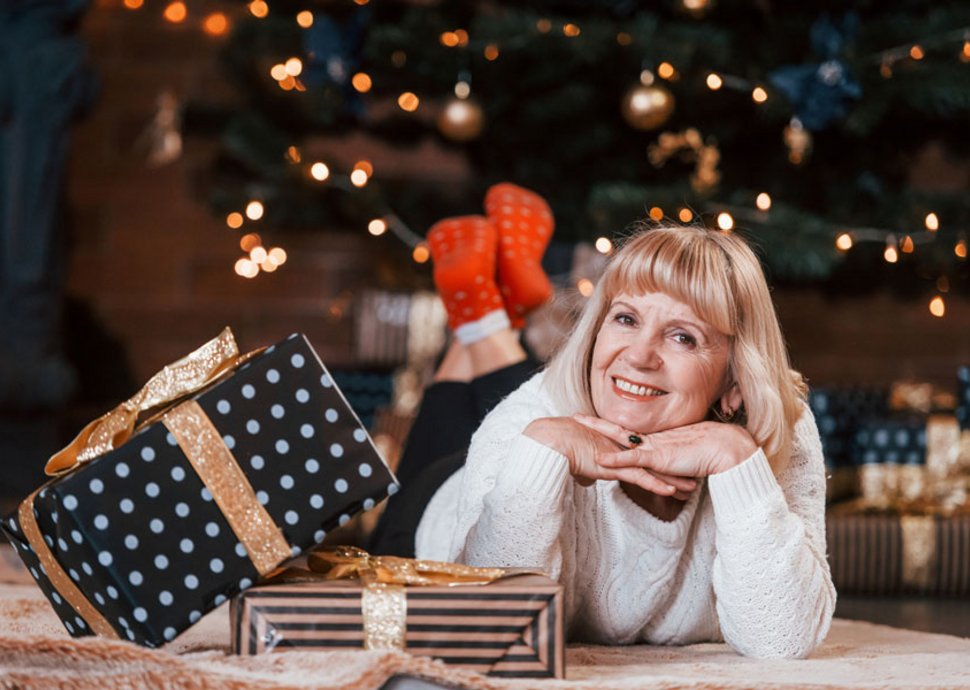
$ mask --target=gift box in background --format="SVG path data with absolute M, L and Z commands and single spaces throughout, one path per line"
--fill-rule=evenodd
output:
M 233 600 L 230 613 L 233 652 L 246 655 L 293 650 L 318 650 L 398 648 L 416 655 L 429 656 L 493 676 L 547 678 L 564 677 L 563 586 L 540 574 L 492 575 L 488 584 L 447 582 L 448 578 L 434 578 L 433 584 L 403 586 L 386 581 L 327 579 L 317 573 L 288 571 L 282 581 L 265 583 L 245 591 Z M 473 570 L 466 566 L 380 557 L 375 560 Z
M 917 594 L 943 596 L 970 596 L 970 516 L 898 515 L 853 512 L 849 509 L 830 510 L 827 520 L 827 544 L 833 582 L 840 594 L 881 595 Z
M 99 634 L 119 637 L 154 647 L 172 639 L 203 615 L 301 551 L 321 542 L 327 532 L 396 490 L 396 481 L 305 337 L 296 335 L 258 354 L 215 383 L 196 392 L 144 426 L 124 444 L 71 469 L 32 494 L 1 526 L 72 636 Z M 159 373 L 137 396 L 102 419 L 130 413 L 136 399 L 155 400 L 158 388 L 178 388 L 199 364 L 216 375 L 237 353 L 229 332 Z M 90 440 L 102 450 L 113 446 L 114 429 Z

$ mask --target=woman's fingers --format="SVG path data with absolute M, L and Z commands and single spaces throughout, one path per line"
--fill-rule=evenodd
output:
M 634 447 L 642 443 L 642 439 L 638 434 L 626 429 L 619 425 L 604 419 L 598 417 L 585 415 L 574 415 L 574 419 L 579 423 L 588 428 L 604 435 L 624 447 Z
M 649 472 L 641 468 L 633 467 L 621 467 L 608 472 L 605 478 L 614 479 L 636 485 L 652 493 L 664 496 L 673 496 L 678 493 L 678 489 L 674 486 L 665 482 Z
M 662 481 L 673 486 L 680 491 L 689 493 L 695 490 L 697 486 L 697 481 L 689 477 L 681 477 L 653 471 L 649 471 L 655 476 Z

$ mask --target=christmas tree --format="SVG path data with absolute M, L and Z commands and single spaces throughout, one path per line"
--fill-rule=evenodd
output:
M 570 243 L 614 239 L 639 217 L 698 223 L 744 233 L 759 245 L 773 282 L 863 287 L 887 284 L 905 292 L 968 291 L 966 161 L 970 144 L 965 132 L 970 106 L 970 6 L 961 2 L 884 1 L 776 3 L 715 0 L 498 2 L 405 2 L 254 0 L 234 26 L 223 56 L 246 106 L 227 114 L 211 188 L 212 206 L 220 213 L 240 212 L 251 199 L 263 203 L 264 222 L 285 232 L 339 227 L 355 232 L 391 232 L 420 251 L 424 230 L 445 215 L 477 212 L 486 186 L 507 179 L 544 194 L 557 215 L 557 241 Z M 406 152 L 431 143 L 465 159 L 473 176 L 450 185 L 412 170 L 385 174 L 369 160 L 339 165 L 328 149 L 357 136 Z M 933 160 L 961 173 L 952 180 L 914 172 Z

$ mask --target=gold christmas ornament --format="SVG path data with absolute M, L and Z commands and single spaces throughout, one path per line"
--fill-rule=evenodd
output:
M 455 98 L 448 101 L 448 102 L 437 119 L 437 127 L 442 134 L 449 139 L 459 142 L 464 142 L 472 140 L 478 137 L 484 128 L 485 120 L 483 109 L 476 101 L 470 98 Z
M 675 97 L 665 86 L 657 83 L 647 85 L 636 84 L 626 92 L 621 105 L 621 113 L 628 124 L 632 127 L 639 130 L 650 130 L 662 126 L 671 117 L 675 107 Z
M 806 160 L 812 149 L 812 134 L 806 129 L 798 118 L 792 118 L 784 130 L 783 135 L 784 142 L 788 148 L 790 162 L 795 165 L 800 165 Z

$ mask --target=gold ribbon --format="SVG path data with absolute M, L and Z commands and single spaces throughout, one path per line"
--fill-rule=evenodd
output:
M 545 575 L 542 571 L 514 568 L 485 568 L 452 563 L 387 556 L 372 556 L 360 548 L 349 546 L 340 546 L 311 552 L 306 560 L 310 572 L 290 570 L 283 573 L 282 580 L 319 579 L 329 580 L 359 578 L 364 585 L 362 592 L 362 613 L 364 624 L 364 649 L 404 649 L 406 644 L 406 625 L 407 607 L 406 586 L 453 586 L 484 585 L 506 577 L 525 574 Z
M 258 500 L 254 491 L 219 433 L 202 409 L 194 400 L 188 400 L 168 411 L 162 419 L 243 545 L 259 574 L 265 576 L 290 555 L 291 551 L 281 531 Z M 45 468 L 46 474 L 58 476 L 75 470 L 87 462 L 123 445 L 133 435 L 139 414 L 171 403 L 204 389 L 260 351 L 240 356 L 231 330 L 227 327 L 220 335 L 180 360 L 168 365 L 152 377 L 136 395 L 85 427 L 69 445 L 50 458 Z M 26 498 L 19 506 L 19 517 L 29 544 L 37 555 L 52 585 L 98 635 L 118 637 L 113 628 L 69 578 L 44 540 L 34 516 L 33 503 L 39 489 Z
M 220 335 L 180 360 L 166 366 L 152 377 L 138 393 L 109 412 L 86 426 L 69 445 L 51 457 L 46 464 L 45 472 L 52 476 L 63 474 L 86 462 L 121 446 L 131 437 L 139 414 L 148 410 L 173 401 L 204 388 L 239 363 L 239 351 L 230 329 L 226 327 Z

